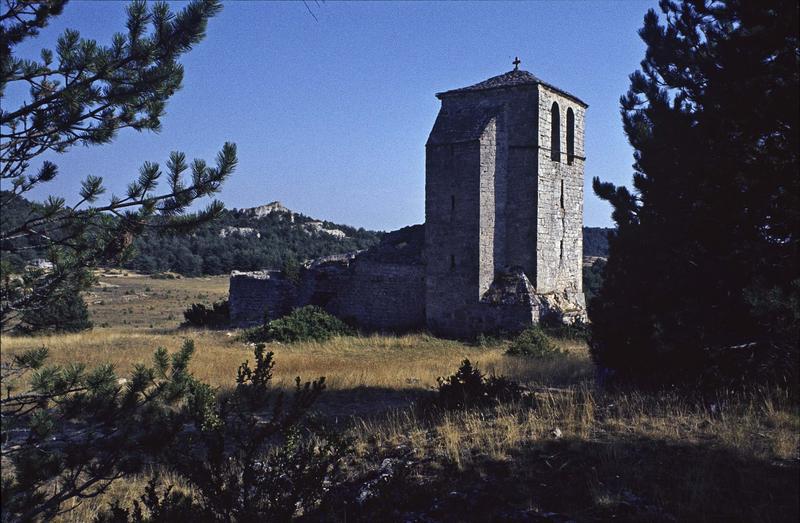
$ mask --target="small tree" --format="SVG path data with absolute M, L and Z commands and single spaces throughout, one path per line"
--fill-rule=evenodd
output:
M 503 376 L 491 376 L 487 378 L 478 368 L 473 366 L 469 359 L 464 359 L 456 373 L 448 377 L 437 377 L 438 391 L 437 404 L 446 409 L 460 409 L 472 407 L 490 407 L 501 401 L 511 401 L 522 398 L 523 389 L 516 382 L 509 380 Z
M 220 328 L 229 324 L 230 320 L 229 303 L 227 299 L 216 302 L 210 307 L 206 307 L 204 304 L 198 303 L 193 304 L 183 312 L 185 320 L 184 325 L 199 327 Z
M 298 284 L 300 280 L 300 274 L 301 266 L 297 259 L 293 254 L 289 254 L 284 258 L 282 266 L 282 273 L 286 279 L 294 284 Z
M 143 519 L 141 505 L 130 511 L 116 503 L 99 521 L 185 521 L 189 516 L 196 521 L 287 521 L 300 509 L 310 509 L 325 493 L 325 481 L 332 482 L 347 442 L 305 420 L 305 415 L 324 389 L 324 378 L 302 384 L 298 376 L 293 397 L 287 400 L 282 392 L 269 389 L 274 363 L 272 353 L 265 353 L 263 344 L 256 347 L 254 368 L 246 361 L 238 368 L 235 391 L 223 395 L 196 379 L 188 369 L 195 345 L 188 339 L 179 352 L 169 355 L 164 348 L 156 350 L 152 366 L 137 365 L 127 380 L 119 380 L 109 364 L 89 371 L 82 365 L 46 366 L 47 349 L 31 350 L 2 365 L 4 396 L 2 400 L 2 458 L 4 462 L 2 507 L 3 521 L 49 519 L 78 505 L 72 502 L 101 495 L 116 480 L 142 471 L 145 464 L 156 464 L 173 471 L 194 488 L 196 497 L 175 493 L 169 487 L 159 496 L 155 479 L 143 495 L 144 506 L 152 518 Z M 25 381 L 31 383 L 28 389 L 20 388 Z
M 45 348 L 29 351 L 2 365 L 2 379 L 6 395 L 0 402 L 2 409 L 2 458 L 4 462 L 2 509 L 4 520 L 30 521 L 39 518 L 51 518 L 60 512 L 65 501 L 94 497 L 105 491 L 115 479 L 140 471 L 146 460 L 162 453 L 188 420 L 208 418 L 211 389 L 193 378 L 188 371 L 188 363 L 194 351 L 194 344 L 187 340 L 179 352 L 170 357 L 164 349 L 156 350 L 153 366 L 137 365 L 128 380 L 119 381 L 111 365 L 105 365 L 89 371 L 81 364 L 44 366 L 49 353 Z M 20 387 L 25 379 L 29 379 L 30 387 L 27 391 Z
M 511 343 L 507 351 L 508 355 L 525 356 L 539 358 L 550 358 L 561 354 L 561 350 L 551 341 L 539 325 L 535 325 L 524 329 Z
M 235 391 L 220 399 L 210 416 L 194 418 L 193 430 L 186 431 L 178 444 L 173 446 L 164 463 L 194 490 L 194 495 L 175 493 L 168 485 L 159 496 L 157 479 L 152 481 L 131 511 L 116 504 L 97 519 L 104 522 L 177 521 L 289 521 L 300 511 L 309 512 L 323 498 L 326 483 L 333 484 L 340 460 L 348 445 L 347 441 L 304 421 L 305 414 L 324 390 L 324 378 L 302 384 L 298 376 L 293 397 L 287 402 L 282 392 L 269 389 L 274 365 L 273 353 L 265 352 L 263 343 L 254 349 L 255 368 L 246 361 L 238 368 Z
M 46 153 L 63 153 L 76 145 L 96 145 L 110 142 L 121 128 L 159 131 L 166 102 L 182 85 L 183 69 L 177 59 L 204 38 L 207 21 L 222 8 L 218 0 L 195 0 L 175 14 L 164 2 L 153 3 L 149 9 L 144 1 L 136 0 L 128 6 L 127 34 L 116 33 L 107 47 L 82 38 L 76 30 L 66 30 L 59 39 L 55 51 L 42 49 L 39 61 L 14 57 L 15 46 L 33 37 L 63 10 L 66 0 L 6 0 L 7 10 L 0 15 L 0 97 L 9 85 L 27 86 L 31 98 L 14 109 L 4 103 L 0 115 L 0 179 L 7 190 L 0 194 L 0 205 L 5 205 L 58 176 L 58 168 L 54 162 L 45 159 L 34 173 L 30 164 Z M 215 200 L 205 210 L 191 215 L 185 211 L 195 200 L 216 193 L 237 164 L 235 145 L 226 142 L 213 168 L 200 159 L 188 164 L 184 154 L 173 151 L 167 163 L 168 189 L 157 194 L 157 184 L 163 173 L 158 163 L 145 162 L 124 195 L 112 195 L 106 204 L 95 204 L 105 191 L 102 177 L 92 175 L 83 180 L 78 200 L 68 205 L 64 198 L 50 197 L 21 221 L 1 223 L 0 245 L 6 256 L 35 247 L 45 251 L 54 268 L 22 282 L 20 276 L 3 275 L 5 283 L 0 289 L 0 324 L 4 331 L 14 326 L 26 311 L 40 310 L 88 286 L 92 282 L 90 269 L 99 265 L 119 263 L 128 253 L 134 237 L 150 226 L 160 230 L 183 231 L 218 216 L 224 207 Z M 191 181 L 183 180 L 187 170 L 191 170 Z
M 22 332 L 31 333 L 46 330 L 52 330 L 58 332 L 76 332 L 92 328 L 93 324 L 89 319 L 89 310 L 80 293 L 75 292 L 63 296 L 60 300 L 47 303 L 43 308 L 27 310 L 22 316 L 18 327 Z

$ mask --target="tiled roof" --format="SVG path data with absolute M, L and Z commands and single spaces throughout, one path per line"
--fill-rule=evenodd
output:
M 527 71 L 515 69 L 503 74 L 493 77 L 481 82 L 467 87 L 442 92 L 435 94 L 439 98 L 450 95 L 478 91 L 517 86 L 522 85 L 532 85 L 541 84 L 587 107 L 587 104 L 577 97 L 540 79 Z

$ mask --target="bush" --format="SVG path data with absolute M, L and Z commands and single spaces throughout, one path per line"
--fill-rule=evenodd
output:
M 162 280 L 171 279 L 180 279 L 183 277 L 179 274 L 177 274 L 170 272 L 164 272 L 160 273 L 151 274 L 149 278 Z
M 594 261 L 591 266 L 583 268 L 582 278 L 583 280 L 583 288 L 587 304 L 589 303 L 598 295 L 599 291 L 603 284 L 603 272 L 607 262 L 602 258 Z
M 162 347 L 155 352 L 152 366 L 141 364 L 135 366 L 123 386 L 111 365 L 103 365 L 91 370 L 80 364 L 47 365 L 48 351 L 44 346 L 16 356 L 0 367 L 0 373 L 6 393 L 3 400 L 0 433 L 3 444 L 2 521 L 49 521 L 57 515 L 78 505 L 77 500 L 95 497 L 103 493 L 115 479 L 139 473 L 148 461 L 161 454 L 172 442 L 180 440 L 179 434 L 192 419 L 203 416 L 205 402 L 192 399 L 208 397 L 212 389 L 195 379 L 187 368 L 194 350 L 192 340 L 186 340 L 179 352 L 170 355 Z
M 513 340 L 506 353 L 510 355 L 534 357 L 535 358 L 549 358 L 559 355 L 563 352 L 554 345 L 539 325 L 534 325 L 526 329 Z
M 484 407 L 493 405 L 500 401 L 508 401 L 518 399 L 522 396 L 523 389 L 516 383 L 502 376 L 491 376 L 487 378 L 478 368 L 473 367 L 469 359 L 465 359 L 455 374 L 445 378 L 441 377 L 437 378 L 438 388 L 438 404 L 444 409 L 456 409 L 470 407 Z
M 161 347 L 155 352 L 152 365 L 136 365 L 123 385 L 110 364 L 89 371 L 82 365 L 47 365 L 47 348 L 29 350 L 0 365 L 0 376 L 5 390 L 0 437 L 3 443 L 2 521 L 49 521 L 79 505 L 78 501 L 103 495 L 118 478 L 130 478 L 149 467 L 170 471 L 187 489 L 187 493 L 176 492 L 168 485 L 159 490 L 160 478 L 151 482 L 130 510 L 117 501 L 95 518 L 95 522 L 152 522 L 289 521 L 299 513 L 308 513 L 339 480 L 339 467 L 350 443 L 306 416 L 325 388 L 324 376 L 304 383 L 297 376 L 293 393 L 271 387 L 273 356 L 261 343 L 254 348 L 254 362 L 244 361 L 237 371 L 235 389 L 221 393 L 194 377 L 188 368 L 196 347 L 187 339 L 179 351 L 170 355 Z
M 189 493 L 174 492 L 169 484 L 159 493 L 157 480 L 151 481 L 131 511 L 116 502 L 95 521 L 107 523 L 174 521 L 290 521 L 299 513 L 308 513 L 321 501 L 327 489 L 337 481 L 340 462 L 350 446 L 348 441 L 322 429 L 314 421 L 305 421 L 305 415 L 323 392 L 325 385 L 323 377 L 304 384 L 297 377 L 294 394 L 288 399 L 283 391 L 271 389 L 272 370 L 274 366 L 273 353 L 266 352 L 263 343 L 254 348 L 255 362 L 252 368 L 247 360 L 238 369 L 235 389 L 226 395 L 209 395 L 193 402 L 203 406 L 198 411 L 203 413 L 166 456 L 166 464 L 189 488 Z
M 541 324 L 544 333 L 548 336 L 560 339 L 579 340 L 588 340 L 591 333 L 590 325 L 578 318 L 574 323 L 564 323 L 561 321 L 545 322 Z
M 77 332 L 90 329 L 94 326 L 89 319 L 89 313 L 86 303 L 77 291 L 69 291 L 59 299 L 47 303 L 43 308 L 26 310 L 22 317 L 17 329 L 22 332 L 30 334 L 36 332 L 50 330 L 58 332 Z
M 218 328 L 226 326 L 230 322 L 229 305 L 228 300 L 222 300 L 214 303 L 210 309 L 203 304 L 197 303 L 192 304 L 190 308 L 186 309 L 183 314 L 185 319 L 184 325 L 201 327 Z
M 263 341 L 292 342 L 312 340 L 323 341 L 335 336 L 354 335 L 355 331 L 339 319 L 316 306 L 306 306 L 294 310 L 284 317 L 267 322 L 264 327 L 245 331 L 244 338 L 248 341 L 258 342 Z

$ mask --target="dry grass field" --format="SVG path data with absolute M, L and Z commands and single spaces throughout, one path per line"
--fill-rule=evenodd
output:
M 190 304 L 196 302 L 210 303 L 228 297 L 228 276 L 193 278 L 162 279 L 123 270 L 109 270 L 96 272 L 97 283 L 84 297 L 90 309 L 95 329 L 175 329 L 183 320 L 182 312 Z
M 496 508 L 564 513 L 579 520 L 598 521 L 610 518 L 642 521 L 794 521 L 798 516 L 798 492 L 800 416 L 796 405 L 782 391 L 770 390 L 702 399 L 670 395 L 608 394 L 593 388 L 591 363 L 583 343 L 558 341 L 566 355 L 545 361 L 504 355 L 504 342 L 481 346 L 418 335 L 398 336 L 339 337 L 323 343 L 269 344 L 276 361 L 274 383 L 279 387 L 290 387 L 296 375 L 308 379 L 325 376 L 329 387 L 315 409 L 353 437 L 354 450 L 345 471 L 352 480 L 376 469 L 385 458 L 402 459 L 408 469 L 390 502 L 412 513 L 427 502 L 449 512 L 443 520 L 489 520 L 497 515 Z M 50 349 L 52 363 L 113 363 L 121 375 L 136 363 L 148 360 L 159 345 L 175 351 L 186 337 L 194 339 L 197 349 L 190 368 L 201 379 L 221 388 L 232 386 L 238 364 L 252 357 L 252 349 L 237 339 L 235 332 L 179 329 L 183 309 L 195 302 L 209 303 L 227 295 L 227 277 L 159 280 L 142 275 L 101 275 L 99 284 L 87 297 L 96 328 L 90 332 L 54 336 L 2 337 L 2 358 L 42 344 Z M 414 408 L 413 402 L 433 393 L 437 377 L 452 374 L 465 357 L 485 372 L 504 375 L 536 390 L 534 404 L 506 404 L 491 412 L 473 410 L 430 414 Z M 141 493 L 145 477 L 115 485 L 111 493 L 130 501 Z M 62 517 L 62 521 L 87 521 L 105 500 L 92 500 Z

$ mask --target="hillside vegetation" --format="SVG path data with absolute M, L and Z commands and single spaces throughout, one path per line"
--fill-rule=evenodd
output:
M 330 255 L 365 249 L 378 243 L 382 233 L 316 219 L 289 210 L 276 202 L 255 208 L 226 210 L 216 221 L 199 228 L 190 235 L 169 235 L 147 232 L 134 240 L 130 256 L 123 266 L 127 269 L 149 274 L 169 271 L 188 276 L 228 274 L 232 270 L 258 270 L 266 268 L 281 269 L 287 264 Z M 586 227 L 584 231 L 584 256 L 606 257 L 608 250 L 608 233 L 613 229 Z M 39 204 L 22 198 L 16 198 L 3 209 L 2 218 L 5 222 L 14 223 L 29 215 L 37 213 Z M 34 259 L 47 257 L 45 250 L 33 248 L 8 259 L 17 268 Z

